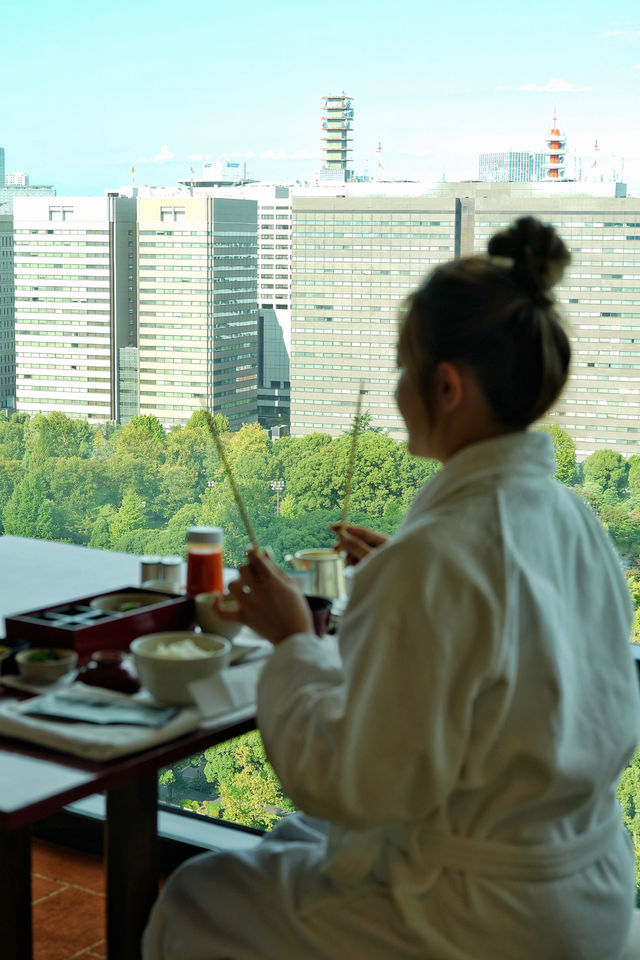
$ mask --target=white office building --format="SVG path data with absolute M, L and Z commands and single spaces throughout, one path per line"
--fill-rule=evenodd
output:
M 59 411 L 91 421 L 117 421 L 121 418 L 118 361 L 120 349 L 136 346 L 137 327 L 136 292 L 136 201 L 112 195 L 104 198 L 72 197 L 16 199 L 14 215 L 15 245 L 16 397 L 17 409 L 30 413 Z
M 14 257 L 13 218 L 6 215 L 0 215 L 0 409 L 10 414 L 15 411 L 15 314 L 14 291 Z

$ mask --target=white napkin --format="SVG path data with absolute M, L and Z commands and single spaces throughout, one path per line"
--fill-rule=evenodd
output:
M 261 659 L 242 663 L 189 684 L 189 690 L 193 697 L 203 719 L 201 725 L 208 728 L 254 715 L 257 696 L 257 688 L 260 675 L 265 663 L 265 657 Z
M 21 739 L 88 759 L 102 761 L 137 752 L 178 737 L 200 726 L 201 716 L 196 707 L 182 708 L 175 717 L 162 727 L 152 728 L 126 724 L 105 726 L 88 723 L 62 723 L 23 713 L 24 705 L 34 703 L 33 699 L 27 701 L 10 700 L 0 705 L 0 734 Z M 127 695 L 78 683 L 66 688 L 69 695 L 76 688 L 79 696 L 100 699 L 129 699 Z M 151 702 L 149 696 L 141 693 L 132 698 L 141 702 Z

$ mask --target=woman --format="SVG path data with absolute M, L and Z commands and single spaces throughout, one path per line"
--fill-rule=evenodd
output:
M 170 879 L 150 921 L 145 942 L 145 960 L 424 958 L 436 960 L 617 960 L 625 947 L 634 901 L 634 864 L 615 798 L 616 780 L 634 750 L 639 730 L 638 693 L 628 647 L 631 611 L 623 574 L 607 537 L 583 503 L 554 480 L 549 437 L 526 429 L 554 403 L 567 378 L 570 349 L 549 293 L 570 257 L 553 229 L 527 217 L 490 241 L 489 256 L 459 260 L 437 268 L 410 299 L 400 330 L 397 402 L 406 423 L 412 454 L 440 459 L 445 467 L 420 491 L 398 534 L 388 542 L 369 531 L 346 527 L 340 539 L 357 568 L 338 644 L 315 638 L 306 602 L 268 557 L 252 550 L 231 589 L 244 621 L 276 645 L 259 684 L 259 724 L 269 756 L 287 793 L 303 812 L 283 821 L 252 853 L 205 855 L 185 865 Z

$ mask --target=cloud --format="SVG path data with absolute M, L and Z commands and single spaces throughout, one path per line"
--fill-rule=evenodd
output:
M 552 78 L 544 85 L 540 85 L 533 83 L 520 86 L 518 89 L 524 92 L 540 92 L 545 93 L 568 92 L 586 92 L 591 90 L 591 87 L 583 87 L 574 85 L 565 80 L 564 78 Z
M 170 161 L 174 159 L 174 156 L 169 149 L 168 145 L 164 144 L 161 148 L 158 154 L 153 158 L 153 162 L 157 163 L 161 163 Z
M 149 163 L 161 163 L 170 161 L 174 159 L 174 156 L 169 149 L 168 145 L 164 144 L 161 148 L 159 152 L 152 158 L 144 156 L 137 157 L 135 161 L 136 164 Z
M 203 160 L 203 154 L 195 154 L 193 155 L 189 155 L 187 159 L 190 161 L 197 161 L 199 162 Z
M 635 39 L 640 36 L 640 30 L 616 29 L 611 29 L 604 32 L 601 36 L 602 39 L 617 38 Z

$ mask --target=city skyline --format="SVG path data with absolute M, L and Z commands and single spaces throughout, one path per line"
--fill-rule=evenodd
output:
M 138 183 L 170 185 L 200 169 L 201 160 L 229 158 L 247 163 L 247 174 L 260 179 L 309 179 L 320 166 L 321 97 L 345 90 L 355 101 L 353 169 L 376 176 L 380 158 L 385 179 L 477 179 L 478 153 L 502 150 L 541 150 L 556 106 L 560 125 L 568 136 L 568 152 L 589 159 L 597 138 L 603 170 L 610 157 L 625 158 L 624 176 L 633 194 L 640 195 L 640 139 L 629 119 L 640 107 L 640 22 L 635 5 L 623 0 L 612 19 L 591 1 L 580 5 L 580 15 L 545 1 L 532 10 L 510 9 L 508 20 L 495 0 L 478 7 L 467 0 L 451 8 L 429 10 L 412 0 L 393 18 L 381 3 L 345 8 L 332 1 L 319 13 L 279 0 L 267 8 L 248 0 L 240 20 L 235 12 L 194 0 L 181 20 L 165 0 L 126 5 L 120 0 L 89 12 L 75 0 L 63 0 L 56 7 L 38 0 L 5 11 L 0 46 L 6 76 L 14 76 L 16 96 L 4 95 L 0 134 L 8 171 L 25 170 L 33 183 L 52 183 L 60 194 L 100 194 L 130 182 L 132 166 Z

